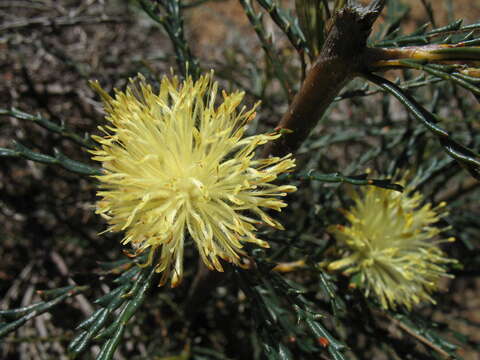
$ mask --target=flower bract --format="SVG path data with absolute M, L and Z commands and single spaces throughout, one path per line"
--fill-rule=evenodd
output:
M 453 241 L 453 238 L 441 239 L 441 232 L 446 230 L 434 225 L 447 214 L 444 202 L 434 208 L 431 203 L 423 204 L 423 196 L 418 192 L 413 192 L 412 188 L 407 187 L 403 193 L 371 186 L 353 193 L 354 206 L 344 213 L 350 224 L 346 226 L 338 225 L 332 226 L 328 229 L 336 238 L 341 249 L 342 258 L 332 262 L 327 267 L 331 270 L 344 270 L 345 275 L 354 275 L 355 282 L 362 288 L 366 296 L 375 295 L 383 309 L 395 309 L 397 305 L 402 305 L 409 309 L 414 305 L 422 301 L 434 302 L 431 293 L 437 289 L 438 280 L 446 274 L 445 264 L 457 262 L 448 258 L 439 247 L 439 243 Z
M 105 217 L 109 224 L 108 231 L 125 233 L 123 244 L 131 243 L 138 253 L 149 250 L 149 264 L 157 257 L 156 270 L 162 273 L 161 285 L 170 277 L 172 286 L 179 284 L 183 273 L 183 255 L 186 242 L 193 240 L 207 268 L 224 271 L 219 259 L 241 265 L 244 243 L 249 242 L 268 248 L 268 243 L 255 235 L 258 224 L 266 224 L 281 230 L 282 225 L 266 213 L 266 209 L 280 210 L 287 205 L 280 198 L 297 189 L 290 185 L 277 185 L 272 183 L 280 173 L 291 171 L 295 165 L 291 156 L 254 159 L 256 148 L 279 137 L 278 133 L 244 136 L 247 124 L 255 117 L 255 107 L 249 110 L 239 106 L 244 96 L 242 92 L 222 93 L 222 100 L 218 99 L 218 84 L 212 80 L 212 73 L 194 81 L 190 77 L 181 82 L 177 77 L 163 77 L 157 92 L 141 77 L 133 79 L 125 92 L 117 91 L 113 99 L 96 83 L 91 84 L 103 98 L 108 125 L 99 127 L 103 135 L 93 137 L 100 147 L 92 151 L 94 160 L 101 162 L 104 173 L 96 178 L 101 182 L 98 194 L 97 212 Z

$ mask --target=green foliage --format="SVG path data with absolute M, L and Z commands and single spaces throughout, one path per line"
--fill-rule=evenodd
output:
M 40 291 L 41 296 L 46 300 L 20 308 L 9 310 L 4 310 L 0 311 L 0 337 L 4 337 L 17 329 L 28 321 L 50 310 L 68 298 L 78 295 L 88 289 L 88 286 L 69 286 L 45 291 Z
M 112 359 L 115 351 L 121 342 L 126 327 L 130 319 L 140 307 L 145 299 L 148 290 L 152 284 L 152 280 L 154 272 L 153 268 L 148 268 L 142 269 L 136 265 L 137 261 L 127 261 L 123 260 L 110 263 L 102 264 L 102 268 L 112 268 L 111 270 L 118 266 L 129 270 L 125 270 L 113 281 L 118 287 L 101 297 L 95 300 L 95 304 L 102 306 L 75 328 L 79 332 L 71 341 L 69 345 L 69 352 L 74 358 L 84 352 L 91 343 L 93 339 L 97 341 L 103 342 L 100 352 L 97 356 L 97 359 L 105 360 Z M 113 314 L 118 310 L 118 315 Z

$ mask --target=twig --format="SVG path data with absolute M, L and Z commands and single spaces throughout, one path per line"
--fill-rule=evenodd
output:
M 423 61 L 431 63 L 443 63 L 448 61 L 457 63 L 461 61 L 463 65 L 476 65 L 480 60 L 480 46 L 468 46 L 469 43 L 461 42 L 457 44 L 436 44 L 420 46 L 411 46 L 392 48 L 368 48 L 365 56 L 366 66 L 370 71 L 381 71 L 390 68 L 407 67 L 407 64 L 400 63 L 399 60 L 408 60 Z
M 14 149 L 0 148 L 0 157 L 23 158 L 37 162 L 49 164 L 57 164 L 70 171 L 84 175 L 101 175 L 102 173 L 100 169 L 90 166 L 86 164 L 69 158 L 57 149 L 54 149 L 54 156 L 44 154 L 33 151 L 16 141 Z
M 433 27 L 434 26 L 435 28 L 436 24 L 432 6 L 430 2 L 427 2 L 427 0 L 421 0 L 421 2 L 424 7 L 426 11 L 430 21 Z
M 401 321 L 395 318 L 388 314 L 382 314 L 386 317 L 393 323 L 401 329 L 427 346 L 441 355 L 446 358 L 451 358 L 450 354 L 449 354 L 441 348 L 427 339 L 427 338 L 417 333 Z
M 86 148 L 92 148 L 94 145 L 92 141 L 87 134 L 85 136 L 81 136 L 75 133 L 70 129 L 63 124 L 59 125 L 39 115 L 33 115 L 12 107 L 11 109 L 4 109 L 0 108 L 0 116 L 5 115 L 13 117 L 21 120 L 25 120 L 33 122 L 52 132 L 59 134 L 63 137 L 67 138 Z
M 294 20 L 289 17 L 285 11 L 281 11 L 278 5 L 274 1 L 270 0 L 258 0 L 258 3 L 269 13 L 271 18 L 277 25 L 285 34 L 291 43 L 299 53 L 305 53 L 309 56 L 309 49 L 307 45 L 303 34 L 298 26 Z
M 424 124 L 429 131 L 437 137 L 445 152 L 470 172 L 470 174 L 478 180 L 480 180 L 480 155 L 473 150 L 466 147 L 454 140 L 449 133 L 437 125 L 437 118 L 423 107 L 412 97 L 402 91 L 398 86 L 383 78 L 373 74 L 364 74 L 365 78 L 386 90 L 394 96 L 420 121 Z
M 304 141 L 340 91 L 348 82 L 361 72 L 363 65 L 363 54 L 366 47 L 366 40 L 371 31 L 371 27 L 385 4 L 385 1 L 374 1 L 368 8 L 354 7 L 345 7 L 336 14 L 333 20 L 333 24 L 320 53 L 307 75 L 302 87 L 295 97 L 291 105 L 276 128 L 287 130 L 286 134 L 265 149 L 264 155 L 271 155 L 280 156 L 296 151 Z
M 86 291 L 90 287 L 86 286 L 72 286 L 66 288 L 60 289 L 60 293 L 53 300 L 36 303 L 19 309 L 9 310 L 0 310 L 0 317 L 2 321 L 0 327 L 0 338 L 17 329 L 28 321 L 48 311 L 69 297 L 75 296 L 79 293 Z M 23 305 L 26 303 L 30 303 L 30 299 L 26 300 Z M 11 322 L 5 322 L 5 319 L 12 320 Z M 26 292 L 24 298 L 26 298 Z
M 198 59 L 193 54 L 185 36 L 182 12 L 181 0 L 174 0 L 166 2 L 149 0 L 139 0 L 139 3 L 142 8 L 150 18 L 162 26 L 167 33 L 172 43 L 176 55 L 177 63 L 180 72 L 183 76 L 190 75 L 195 79 L 199 77 L 200 73 L 200 68 Z
M 264 30 L 262 22 L 262 13 L 257 14 L 253 8 L 250 0 L 239 0 L 251 24 L 254 29 L 267 56 L 273 67 L 275 73 L 286 95 L 287 99 L 291 102 L 292 96 L 292 86 L 285 71 L 285 66 L 281 62 L 271 40 Z

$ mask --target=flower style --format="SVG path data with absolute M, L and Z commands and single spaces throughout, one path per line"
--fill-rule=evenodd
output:
M 375 187 L 361 189 L 361 194 L 355 192 L 353 197 L 355 204 L 346 214 L 350 226 L 335 225 L 329 228 L 343 248 L 341 252 L 345 255 L 342 259 L 331 262 L 328 267 L 329 270 L 347 269 L 343 272 L 347 275 L 356 274 L 357 282 L 363 289 L 366 296 L 374 294 L 384 309 L 395 309 L 397 305 L 403 305 L 410 310 L 412 306 L 422 301 L 435 302 L 430 295 L 437 287 L 437 282 L 441 276 L 449 276 L 443 265 L 457 261 L 447 258 L 437 245 L 440 243 L 454 241 L 454 238 L 434 240 L 444 229 L 433 226 L 439 219 L 447 215 L 444 202 L 433 208 L 430 202 L 422 206 L 423 196 L 409 187 L 402 193 Z
M 203 261 L 210 270 L 223 271 L 219 258 L 238 265 L 242 262 L 242 243 L 249 242 L 268 248 L 268 243 L 255 236 L 256 225 L 264 223 L 278 229 L 283 229 L 281 224 L 269 216 L 262 208 L 280 210 L 287 205 L 279 198 L 297 189 L 293 186 L 271 184 L 280 173 L 291 171 L 295 164 L 290 154 L 281 158 L 253 159 L 257 147 L 279 137 L 278 133 L 256 135 L 243 137 L 247 125 L 255 116 L 255 107 L 249 110 L 237 109 L 244 96 L 242 92 L 222 93 L 223 102 L 216 107 L 218 85 L 209 73 L 194 82 L 190 77 L 181 83 L 177 77 L 162 78 L 159 91 L 155 93 L 142 77 L 130 80 L 130 85 L 125 92 L 117 91 L 115 97 L 111 97 L 96 83 L 91 84 L 103 98 L 109 124 L 99 128 L 105 135 L 92 137 L 101 146 L 93 151 L 93 159 L 102 163 L 104 174 L 97 177 L 100 182 L 99 200 L 97 204 L 97 212 L 106 218 L 109 224 L 107 231 L 125 231 L 124 244 L 131 243 L 138 254 L 149 248 L 148 264 L 152 263 L 156 250 L 160 249 L 156 272 L 163 272 L 160 284 L 164 284 L 170 276 L 172 288 L 182 280 L 184 244 L 189 235 L 196 245 Z

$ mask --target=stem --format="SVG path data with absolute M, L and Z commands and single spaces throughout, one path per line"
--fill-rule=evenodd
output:
M 292 86 L 289 82 L 289 80 L 284 68 L 285 68 L 277 54 L 271 40 L 264 30 L 262 23 L 262 18 L 261 14 L 256 14 L 251 3 L 251 0 L 240 0 L 240 3 L 244 10 L 261 43 L 263 49 L 273 67 L 273 69 L 284 91 L 287 98 L 290 103 L 292 90 Z
M 301 88 L 294 98 L 292 103 L 278 125 L 277 130 L 286 130 L 285 135 L 265 148 L 264 156 L 271 155 L 280 156 L 296 151 L 312 130 L 343 87 L 364 69 L 363 61 L 367 38 L 371 31 L 371 27 L 385 4 L 385 1 L 374 1 L 368 8 L 354 7 L 345 7 L 335 15 L 332 26 L 318 57 L 309 71 Z
M 50 131 L 58 134 L 65 138 L 67 138 L 86 148 L 93 148 L 94 144 L 87 134 L 83 136 L 75 133 L 71 129 L 67 128 L 64 124 L 57 124 L 39 115 L 32 115 L 12 107 L 13 108 L 8 109 L 4 109 L 0 108 L 0 116 L 5 115 L 17 118 L 17 119 L 30 121 L 36 123 L 46 129 Z
M 174 0 L 166 2 L 150 0 L 140 0 L 139 3 L 142 8 L 151 19 L 163 26 L 171 41 L 176 55 L 176 59 L 179 70 L 183 77 L 190 75 L 195 79 L 199 77 L 201 72 L 198 59 L 193 54 L 185 36 L 182 12 L 183 7 L 180 0 Z
M 453 45 L 449 44 L 436 44 L 421 46 L 412 46 L 396 48 L 368 48 L 365 55 L 365 66 L 370 71 L 379 71 L 388 69 L 408 66 L 400 62 L 400 60 L 410 60 L 425 61 L 431 63 L 446 63 L 450 62 L 467 64 L 477 65 L 480 60 L 480 47 L 476 46 L 467 46 L 463 43 Z
M 451 358 L 450 354 L 445 351 L 440 347 L 425 337 L 409 327 L 404 323 L 400 320 L 388 314 L 382 314 L 386 317 L 393 323 L 408 334 L 421 342 L 425 345 L 438 353 L 443 357 L 449 359 Z

